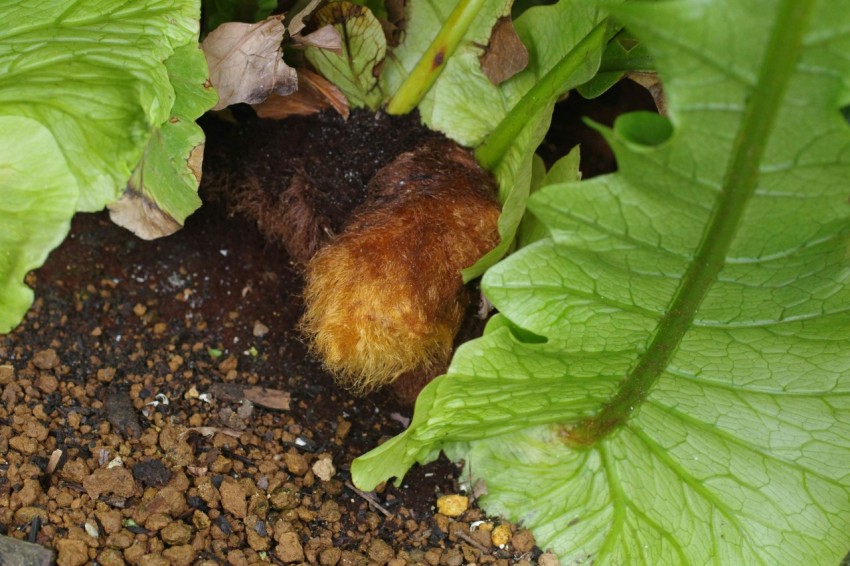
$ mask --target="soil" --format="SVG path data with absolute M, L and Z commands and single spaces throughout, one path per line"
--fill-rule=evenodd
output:
M 359 397 L 339 388 L 308 353 L 295 325 L 302 311 L 300 270 L 279 245 L 266 239 L 253 222 L 229 209 L 229 199 L 212 189 L 204 206 L 176 236 L 145 243 L 112 224 L 104 213 L 77 215 L 70 236 L 29 279 L 37 300 L 19 328 L 0 338 L 0 535 L 0 553 L 13 541 L 27 541 L 55 550 L 59 565 L 98 564 L 386 564 L 558 564 L 552 555 L 542 553 L 527 530 L 487 516 L 471 501 L 440 496 L 459 495 L 459 467 L 443 459 L 410 471 L 399 488 L 389 484 L 368 495 L 351 486 L 349 470 L 352 459 L 404 430 L 412 411 L 385 391 Z M 304 138 L 290 136 L 272 151 L 294 171 L 292 156 L 305 147 Z M 390 152 L 373 158 L 364 172 L 349 176 L 355 186 L 392 158 Z M 205 172 L 219 167 L 213 134 Z M 552 139 L 544 150 L 563 155 L 570 147 Z M 386 144 L 401 152 L 406 145 L 403 136 Z M 331 128 L 327 137 L 344 141 L 344 135 Z

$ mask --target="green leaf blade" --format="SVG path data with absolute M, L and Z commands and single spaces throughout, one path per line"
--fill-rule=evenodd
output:
M 0 178 L 0 216 L 3 220 L 3 228 L 0 232 L 0 333 L 8 332 L 18 324 L 33 300 L 33 292 L 21 282 L 29 271 L 41 265 L 46 258 L 48 251 L 60 243 L 67 233 L 79 191 L 76 181 L 69 171 L 59 148 L 48 129 L 32 119 L 14 116 L 0 116 L 0 130 L 6 133 L 0 137 Z
M 153 239 L 171 234 L 182 227 L 187 217 L 202 205 L 197 193 L 201 172 L 202 158 L 205 138 L 203 131 L 194 121 L 216 103 L 218 98 L 209 83 L 206 61 L 198 45 L 193 43 L 179 47 L 164 63 L 175 92 L 175 100 L 169 119 L 154 130 L 120 200 L 109 204 L 111 219 L 117 224 L 130 230 L 143 239 Z
M 0 144 L 7 150 L 0 153 L 0 226 L 5 226 L 0 249 L 0 332 L 8 332 L 20 319 L 33 294 L 22 282 L 25 272 L 39 266 L 67 232 L 74 211 L 96 211 L 119 198 L 154 131 L 168 122 L 174 107 L 183 112 L 198 101 L 184 104 L 178 100 L 185 85 L 172 84 L 166 62 L 177 51 L 197 44 L 199 5 L 197 0 L 118 3 L 107 0 L 72 3 L 40 3 L 29 0 L 17 0 L 0 4 L 0 104 L 0 120 L 7 124 L 26 124 L 26 129 L 33 132 L 31 140 L 21 140 L 14 128 L 0 128 Z M 194 58 L 196 67 L 205 69 L 205 62 Z M 40 159 L 19 155 L 25 149 Z
M 0 12 L 0 17 L 9 27 L 0 36 L 0 83 L 0 114 L 29 116 L 50 128 L 59 142 L 69 166 L 86 190 L 80 193 L 79 211 L 96 211 L 118 196 L 140 156 L 151 128 L 166 121 L 175 98 L 163 62 L 176 47 L 196 40 L 198 31 L 196 1 L 175 3 L 156 0 L 140 4 L 117 4 L 105 1 L 65 6 L 59 4 L 35 9 L 33 3 L 25 1 L 7 3 Z M 110 139 L 109 151 L 103 151 L 103 139 Z
M 618 157 L 619 173 L 585 182 L 550 185 L 531 196 L 530 207 L 551 236 L 521 250 L 485 274 L 484 291 L 504 317 L 477 345 L 459 350 L 447 375 L 436 382 L 421 417 L 405 432 L 407 455 L 434 454 L 440 446 L 488 483 L 484 507 L 531 526 L 541 547 L 553 547 L 565 563 L 732 564 L 838 563 L 850 547 L 850 296 L 850 210 L 846 191 L 850 172 L 850 132 L 839 112 L 850 76 L 847 57 L 850 3 L 761 1 L 755 6 L 722 0 L 627 3 L 616 13 L 651 51 L 666 85 L 672 130 L 668 138 L 652 124 L 623 120 L 606 134 Z M 487 406 L 476 388 L 513 384 L 521 374 L 539 397 L 531 402 L 520 392 Z M 448 423 L 460 405 L 477 408 L 487 422 L 477 440 Z M 496 335 L 539 335 L 543 344 L 512 342 L 521 355 L 507 360 Z M 560 364 L 557 394 L 535 365 L 543 358 Z M 813 9 L 809 22 L 794 10 Z M 512 416 L 510 428 L 498 414 Z

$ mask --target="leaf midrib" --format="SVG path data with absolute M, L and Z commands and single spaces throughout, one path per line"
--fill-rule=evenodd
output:
M 647 349 L 627 376 L 616 395 L 597 414 L 574 426 L 568 433 L 569 442 L 576 446 L 592 445 L 623 425 L 645 400 L 654 384 L 670 362 L 681 341 L 691 326 L 698 309 L 722 269 L 749 200 L 755 192 L 759 177 L 761 161 L 791 77 L 800 55 L 808 20 L 815 0 L 782 0 L 759 72 L 759 76 L 745 109 L 740 128 L 736 136 L 729 166 L 725 173 L 722 187 L 693 259 L 665 314 L 662 318 Z

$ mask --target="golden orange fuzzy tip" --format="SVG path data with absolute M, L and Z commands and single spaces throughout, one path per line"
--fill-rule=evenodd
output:
M 437 139 L 403 155 L 380 170 L 369 183 L 367 201 L 358 208 L 340 235 L 316 253 L 306 267 L 305 312 L 301 323 L 313 350 L 343 383 L 362 392 L 392 382 L 402 374 L 426 373 L 433 377 L 446 368 L 467 301 L 460 272 L 499 243 L 497 222 L 500 213 L 494 181 L 477 166 L 471 154 L 451 142 Z

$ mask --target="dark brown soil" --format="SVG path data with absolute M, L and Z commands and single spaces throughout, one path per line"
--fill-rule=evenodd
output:
M 440 137 L 420 125 L 417 114 L 395 117 L 363 110 L 353 110 L 347 121 L 330 109 L 308 117 L 292 117 L 281 121 L 258 119 L 249 108 L 237 107 L 230 113 L 208 118 L 203 122 L 208 135 L 204 178 L 207 191 L 225 195 L 231 209 L 256 221 L 269 240 L 285 248 L 294 261 L 305 264 L 319 248 L 334 235 L 340 233 L 354 209 L 366 200 L 368 183 L 375 173 L 399 155 L 420 146 L 428 139 Z
M 443 460 L 411 472 L 400 489 L 389 486 L 374 496 L 386 515 L 348 487 L 350 460 L 401 430 L 410 413 L 383 393 L 357 398 L 339 389 L 306 352 L 294 325 L 300 313 L 300 279 L 281 251 L 269 245 L 247 220 L 227 217 L 220 206 L 207 206 L 175 237 L 145 243 L 110 223 L 104 215 L 78 215 L 69 238 L 33 278 L 38 300 L 20 328 L 0 340 L 0 525 L 7 534 L 58 549 L 60 563 L 147 564 L 196 562 L 247 564 L 262 560 L 332 564 L 384 563 L 400 559 L 407 563 L 512 562 L 535 554 L 495 548 L 481 530 L 471 533 L 470 523 L 483 517 L 474 505 L 456 521 L 434 512 L 437 495 L 457 493 L 457 468 Z M 274 410 L 208 395 L 222 384 L 261 385 L 291 394 L 290 410 Z M 333 464 L 327 480 L 319 479 L 315 466 L 321 461 Z M 48 461 L 54 452 L 60 458 L 54 472 L 48 473 Z
M 358 398 L 340 389 L 308 354 L 295 325 L 301 314 L 301 277 L 287 254 L 260 234 L 254 223 L 228 211 L 225 198 L 214 198 L 173 237 L 146 243 L 110 223 L 105 215 L 77 215 L 69 238 L 30 279 L 37 300 L 19 329 L 0 338 L 0 534 L 57 550 L 58 564 L 252 564 L 257 562 L 327 564 L 528 564 L 542 555 L 527 531 L 484 516 L 474 503 L 456 519 L 435 511 L 438 495 L 458 493 L 458 468 L 443 459 L 410 472 L 399 489 L 389 485 L 371 495 L 354 491 L 348 472 L 352 459 L 402 430 L 411 414 L 386 392 Z M 212 121 L 208 128 L 231 134 L 247 152 L 267 151 L 267 170 L 258 169 L 211 139 L 207 171 L 217 171 L 217 187 L 239 185 L 248 175 L 282 183 L 298 171 L 306 172 L 318 187 L 337 186 L 342 154 L 363 166 L 344 177 L 353 200 L 339 202 L 339 211 L 351 205 L 373 172 L 422 138 L 412 121 L 394 138 L 383 136 L 385 150 L 375 151 L 331 118 L 321 136 L 307 139 L 308 120 L 271 147 L 260 149 L 257 131 Z M 542 149 L 550 162 L 570 149 L 573 139 L 560 124 L 577 119 L 575 107 L 565 116 L 558 111 L 553 132 Z M 610 159 L 592 143 L 583 151 L 587 164 L 598 158 L 597 172 L 611 169 Z M 365 129 L 386 118 L 354 113 Z M 249 390 L 245 386 L 260 386 L 274 391 Z
M 494 547 L 491 533 L 501 522 L 491 519 L 474 529 L 472 523 L 486 518 L 474 505 L 454 520 L 433 510 L 439 494 L 458 494 L 458 468 L 444 460 L 411 471 L 400 488 L 389 486 L 365 497 L 352 488 L 348 471 L 352 459 L 402 430 L 411 413 L 385 392 L 357 398 L 339 389 L 307 352 L 295 325 L 301 314 L 301 278 L 284 251 L 264 238 L 249 220 L 229 214 L 220 200 L 204 206 L 176 236 L 152 242 L 141 241 L 110 223 L 105 215 L 77 215 L 70 237 L 30 279 L 38 298 L 21 327 L 0 339 L 0 529 L 15 539 L 27 539 L 58 551 L 59 564 L 151 564 L 230 563 L 412 564 L 513 563 L 540 555 L 527 533 L 510 525 L 517 546 Z M 224 389 L 230 385 L 270 387 L 289 409 L 270 409 L 240 398 L 251 393 Z M 385 156 L 370 165 L 376 169 L 393 156 Z

